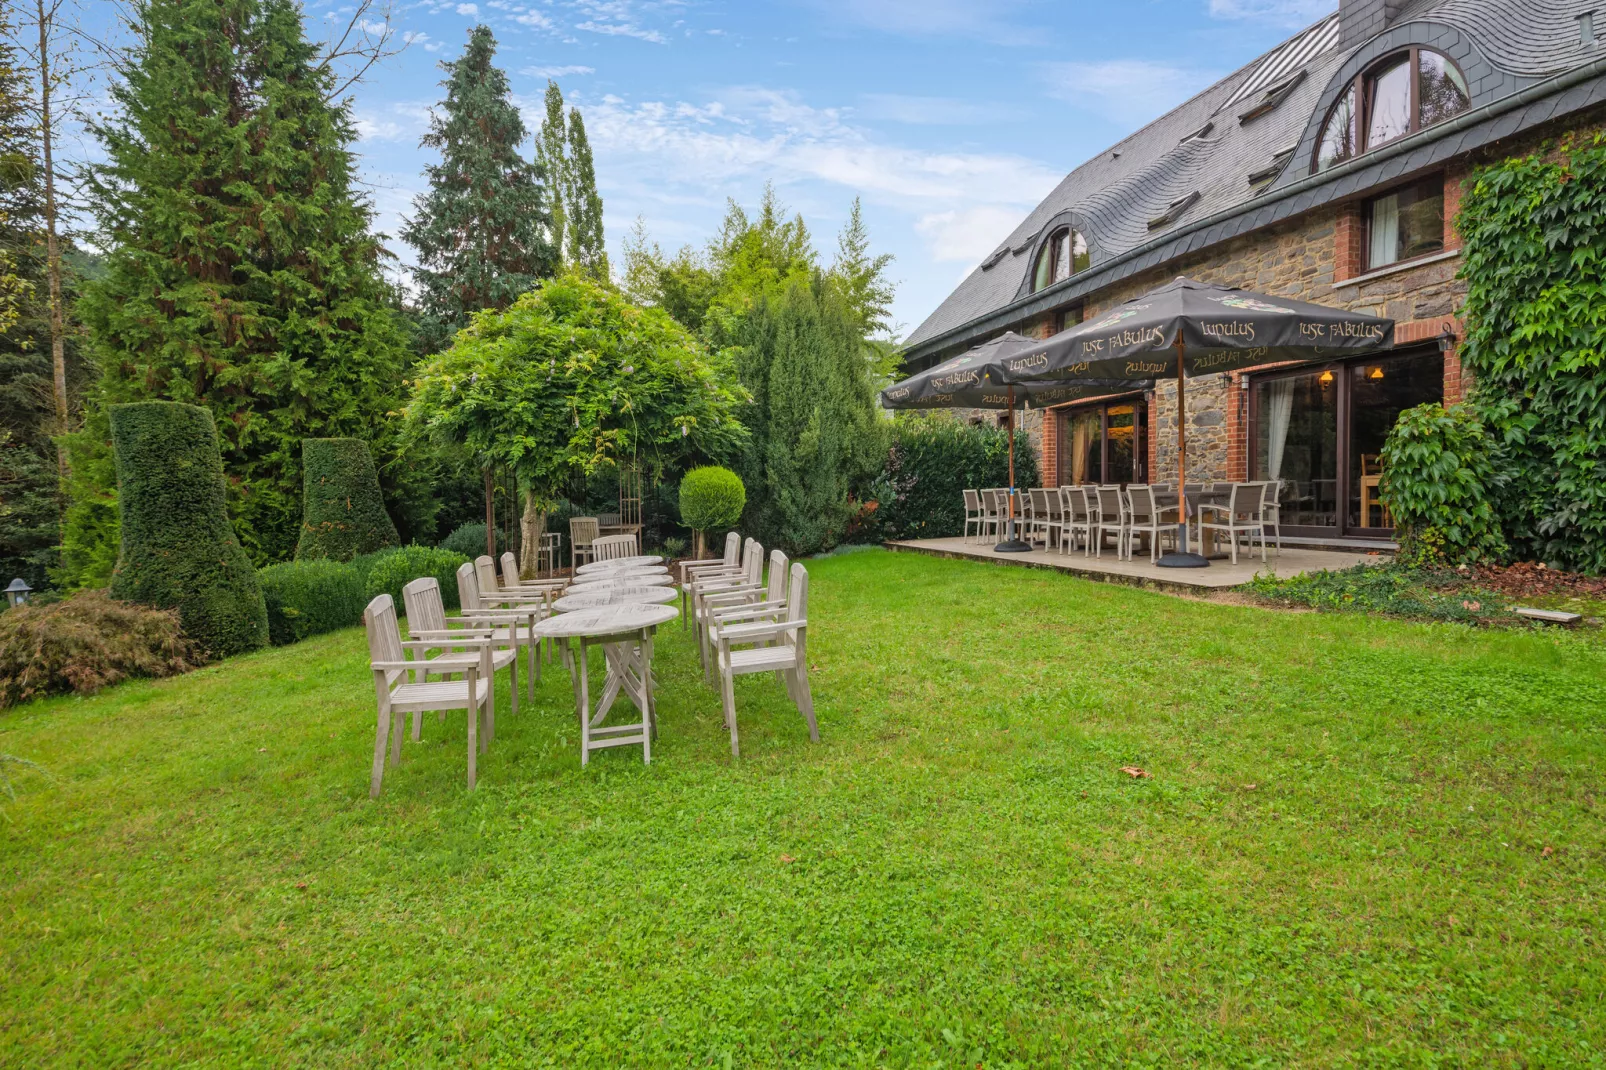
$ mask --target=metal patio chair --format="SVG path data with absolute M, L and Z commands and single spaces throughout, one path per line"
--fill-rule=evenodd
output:
M 1124 558 L 1125 538 L 1128 517 L 1126 503 L 1120 487 L 1116 485 L 1098 485 L 1095 490 L 1098 504 L 1098 516 L 1095 528 L 1095 556 L 1101 557 L 1105 535 L 1115 535 L 1117 560 Z
M 1233 483 L 1226 506 L 1205 502 L 1199 506 L 1199 537 L 1202 551 L 1209 532 L 1226 532 L 1231 544 L 1231 559 L 1233 564 L 1237 564 L 1239 536 L 1248 538 L 1251 553 L 1255 536 L 1260 536 L 1263 564 L 1267 558 L 1264 525 L 1264 506 L 1265 486 L 1264 482 Z
M 985 516 L 979 492 L 974 489 L 966 489 L 962 491 L 965 513 L 964 525 L 962 530 L 964 541 L 971 541 L 971 525 L 976 525 L 976 539 L 980 542 L 982 526 Z
M 1141 535 L 1148 536 L 1151 564 L 1157 563 L 1159 543 L 1162 536 L 1169 536 L 1174 547 L 1177 527 L 1175 506 L 1163 508 L 1157 504 L 1154 489 L 1147 485 L 1132 484 L 1126 488 L 1130 506 L 1129 520 L 1126 532 L 1127 546 L 1127 558 L 1131 560 L 1133 542 Z

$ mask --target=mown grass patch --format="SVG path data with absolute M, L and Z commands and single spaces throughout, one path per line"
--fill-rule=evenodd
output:
M 871 551 L 810 562 L 813 680 L 823 742 L 814 746 L 777 682 L 757 676 L 737 681 L 744 758 L 731 761 L 716 692 L 702 684 L 694 648 L 675 625 L 660 633 L 661 733 L 650 768 L 624 749 L 579 768 L 571 693 L 561 670 L 548 668 L 536 704 L 509 716 L 504 681 L 497 736 L 474 793 L 464 791 L 464 724 L 431 719 L 376 804 L 365 795 L 375 706 L 360 629 L 229 660 L 184 677 L 29 705 L 0 715 L 0 750 L 39 762 L 50 777 L 12 767 L 19 794 L 0 826 L 5 915 L 0 1039 L 10 1063 L 361 1065 L 1008 1065 L 1590 1062 L 1606 1044 L 1606 966 L 1598 952 L 1602 907 L 1606 652 L 1578 638 L 1193 602 L 1057 574 Z

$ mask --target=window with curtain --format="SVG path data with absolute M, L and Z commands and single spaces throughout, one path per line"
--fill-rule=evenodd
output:
M 1043 246 L 1034 269 L 1032 291 L 1040 290 L 1054 283 L 1061 282 L 1089 266 L 1090 258 L 1086 238 L 1078 231 L 1071 228 L 1063 228 L 1054 232 Z
M 1355 156 L 1465 111 L 1471 104 L 1466 78 L 1449 58 L 1427 49 L 1412 48 L 1389 54 L 1365 70 L 1343 89 L 1324 123 L 1310 166 L 1314 173 L 1333 167 Z
M 1432 176 L 1410 186 L 1370 199 L 1366 211 L 1367 229 L 1367 270 L 1376 269 L 1440 251 L 1444 246 L 1444 189 L 1442 176 Z

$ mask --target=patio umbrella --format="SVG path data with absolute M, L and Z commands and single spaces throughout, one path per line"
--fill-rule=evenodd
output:
M 1095 379 L 1080 378 L 1016 385 L 1005 366 L 1005 358 L 1035 342 L 1011 331 L 1004 334 L 883 390 L 880 398 L 887 409 L 942 409 L 957 408 L 1006 409 L 1007 413 L 1009 464 L 1009 513 L 1005 540 L 994 546 L 997 552 L 1025 552 L 1031 550 L 1030 544 L 1016 538 L 1014 524 L 1014 412 L 1017 400 L 1033 403 L 1041 407 L 1133 388 L 1130 381 L 1123 378 Z
M 1187 553 L 1187 511 L 1184 491 L 1186 454 L 1184 379 L 1284 360 L 1307 360 L 1326 356 L 1349 355 L 1393 348 L 1393 320 L 1331 307 L 1201 283 L 1180 276 L 1171 282 L 1040 342 L 1011 350 L 1004 358 L 1005 371 L 1015 382 L 1047 382 L 1093 378 L 1144 379 L 1175 375 L 1178 389 L 1177 430 L 1180 552 L 1164 555 L 1158 563 L 1171 567 L 1203 567 L 1209 563 L 1200 555 Z

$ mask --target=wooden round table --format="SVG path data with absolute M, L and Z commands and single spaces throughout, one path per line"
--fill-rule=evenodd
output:
M 661 604 L 675 601 L 677 593 L 673 586 L 621 586 L 609 585 L 565 595 L 554 603 L 553 608 L 560 613 L 574 612 L 623 604 Z
M 535 624 L 534 635 L 557 640 L 568 653 L 569 640 L 578 640 L 577 672 L 572 673 L 581 734 L 582 766 L 587 765 L 591 751 L 618 746 L 642 744 L 644 763 L 650 763 L 651 741 L 656 731 L 651 665 L 655 627 L 674 619 L 679 613 L 671 606 L 634 602 L 624 603 L 558 614 Z M 607 669 L 602 693 L 593 712 L 590 705 L 587 652 L 590 646 L 601 645 Z M 608 725 L 604 721 L 622 691 L 641 713 L 639 722 Z
M 652 565 L 661 565 L 664 559 L 658 555 L 637 555 L 627 557 L 591 562 L 578 568 L 575 576 L 587 576 L 611 571 L 616 569 Z
M 672 585 L 673 581 L 667 573 L 660 569 L 632 569 L 613 574 L 586 577 L 566 587 L 566 593 L 575 593 L 619 586 L 659 586 Z

